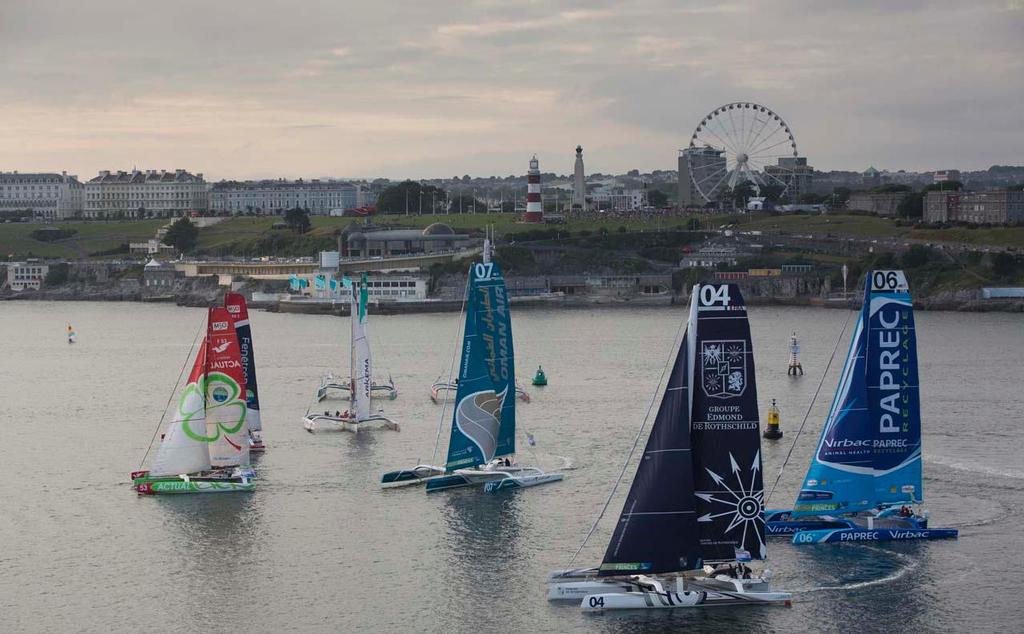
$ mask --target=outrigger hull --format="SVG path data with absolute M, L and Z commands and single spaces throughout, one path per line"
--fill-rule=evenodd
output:
M 849 520 L 831 516 L 817 517 L 808 517 L 800 519 L 791 519 L 791 510 L 766 510 L 764 514 L 765 524 L 765 532 L 767 536 L 788 536 L 800 531 L 817 530 L 831 530 L 847 528 L 856 528 L 855 524 Z
M 872 529 L 862 528 L 842 528 L 826 530 L 805 530 L 797 532 L 793 535 L 792 543 L 798 545 L 822 544 L 831 543 L 846 543 L 892 541 L 947 539 L 958 538 L 958 529 L 933 528 L 876 528 Z
M 339 417 L 320 415 L 306 415 L 304 419 L 304 428 L 311 433 L 322 430 L 339 431 L 346 431 L 357 433 L 362 429 L 388 429 L 394 431 L 401 431 L 398 423 L 382 416 L 373 416 L 361 421 L 347 417 Z
M 445 472 L 444 468 L 431 465 L 418 465 L 412 469 L 392 471 L 383 474 L 380 484 L 381 488 L 396 488 L 421 484 L 425 484 L 433 478 L 443 476 Z
M 178 479 L 176 480 L 160 480 L 143 482 L 135 485 L 135 489 L 139 494 L 150 495 L 184 494 L 203 493 L 219 493 L 250 492 L 255 490 L 256 486 L 254 482 L 248 481 L 218 481 L 214 480 L 198 481 L 186 481 Z

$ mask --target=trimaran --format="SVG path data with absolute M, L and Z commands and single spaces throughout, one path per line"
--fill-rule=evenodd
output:
M 730 284 L 694 286 L 688 322 L 632 485 L 600 567 L 554 571 L 548 578 L 548 599 L 580 601 L 583 610 L 686 608 L 705 605 L 750 604 L 790 604 L 791 594 L 771 589 L 769 570 L 756 575 L 744 562 L 767 557 L 762 512 L 763 491 L 754 361 L 746 309 L 737 286 Z
M 131 476 L 135 490 L 142 494 L 174 494 L 249 491 L 255 489 L 254 472 L 249 465 L 249 436 L 247 424 L 246 388 L 238 338 L 227 308 L 218 307 L 208 309 L 206 334 L 199 349 L 173 418 L 162 438 L 150 469 L 133 472 Z
M 507 292 L 500 266 L 490 258 L 489 242 L 485 242 L 483 261 L 472 264 L 469 269 L 462 348 L 446 464 L 442 466 L 419 464 L 412 468 L 384 473 L 380 486 L 388 488 L 425 483 L 427 492 L 482 484 L 487 492 L 534 486 L 563 479 L 563 473 L 546 473 L 538 467 L 521 465 L 516 460 L 516 408 L 513 340 Z
M 310 433 L 324 426 L 334 429 L 357 432 L 362 428 L 373 427 L 381 427 L 398 431 L 399 427 L 398 423 L 383 415 L 381 411 L 371 413 L 371 403 L 373 390 L 372 367 L 367 325 L 368 289 L 367 277 L 364 272 L 358 291 L 352 287 L 351 293 L 350 384 L 348 388 L 350 407 L 345 412 L 325 410 L 323 414 L 316 412 L 308 411 L 304 417 L 304 426 Z M 396 393 L 391 385 L 392 395 Z M 320 393 L 318 389 L 318 402 Z
M 356 375 L 355 366 L 352 366 L 348 380 L 344 381 L 335 376 L 333 372 L 329 372 L 322 377 L 315 397 L 318 402 L 330 397 L 332 390 L 343 392 L 345 397 L 351 400 L 356 381 Z M 399 395 L 393 380 L 389 375 L 387 382 L 377 382 L 371 375 L 369 388 L 371 397 L 375 399 L 383 399 L 394 400 Z M 363 272 L 360 287 L 362 295 L 359 302 L 360 311 L 359 318 L 362 322 L 362 329 L 365 333 L 366 326 L 368 299 L 368 285 L 367 274 Z M 346 277 L 342 279 L 342 284 L 352 295 L 352 317 L 354 321 L 357 314 L 355 310 L 356 304 L 355 291 L 352 287 L 352 282 Z M 356 324 L 353 322 L 353 334 L 356 330 Z M 369 351 L 367 347 L 367 358 L 369 358 Z
M 768 535 L 792 535 L 794 544 L 951 538 L 958 537 L 957 529 L 929 528 L 927 512 L 913 509 L 923 503 L 920 400 L 915 327 L 911 297 L 904 271 L 880 270 L 870 272 L 865 279 L 864 299 L 833 402 L 793 510 L 766 510 Z

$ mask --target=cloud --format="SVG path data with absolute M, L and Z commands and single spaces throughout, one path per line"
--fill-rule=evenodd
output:
M 531 153 L 538 152 L 547 170 L 569 172 L 577 142 L 587 148 L 587 168 L 603 172 L 674 167 L 676 154 L 705 113 L 729 101 L 759 101 L 786 117 L 802 151 L 818 168 L 862 168 L 869 163 L 894 168 L 984 167 L 993 163 L 1021 163 L 1024 133 L 1015 118 L 1024 97 L 1021 0 L 909 2 L 779 0 L 769 8 L 755 1 L 622 0 L 615 2 L 496 0 L 381 3 L 291 2 L 284 0 L 185 0 L 161 6 L 157 20 L 149 3 L 6 0 L 0 4 L 0 165 L 5 169 L 67 169 L 84 174 L 134 165 L 186 166 L 216 177 L 352 174 L 418 177 L 459 173 L 520 173 Z

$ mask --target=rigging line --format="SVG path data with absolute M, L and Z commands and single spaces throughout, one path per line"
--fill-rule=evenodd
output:
M 435 463 L 442 430 L 444 426 L 445 417 L 452 380 L 452 373 L 456 359 L 457 353 L 460 347 L 458 343 L 461 337 L 464 323 L 463 316 L 465 312 L 467 299 L 469 293 L 471 270 L 467 272 L 467 279 L 464 291 L 463 299 L 457 324 L 456 335 L 452 348 L 452 355 L 448 370 L 447 381 L 448 389 L 444 389 L 444 396 L 440 418 L 435 438 L 435 442 L 430 463 L 432 465 Z M 457 385 L 456 387 L 456 397 L 457 395 Z
M 204 327 L 208 316 L 204 315 L 201 320 L 199 328 L 194 338 L 179 374 L 173 387 L 161 416 L 145 453 L 139 465 L 139 469 L 141 469 L 152 448 L 154 442 L 163 424 L 168 409 L 174 396 L 177 392 L 178 386 L 185 371 L 189 364 L 192 354 L 200 335 L 204 332 Z
M 646 413 L 638 430 L 633 443 L 620 472 L 613 486 L 598 515 L 584 539 L 570 560 L 566 568 L 571 568 L 573 564 L 593 534 L 607 510 L 626 472 L 646 428 L 649 417 L 654 405 L 662 391 L 661 387 L 669 368 L 673 365 L 674 358 L 673 351 L 680 354 L 681 341 L 680 336 L 689 320 L 689 318 L 681 320 L 674 337 L 672 346 L 663 369 L 656 388 L 649 403 Z
M 812 408 L 816 400 L 833 361 L 840 344 L 846 331 L 851 317 L 859 311 L 852 310 L 848 312 L 847 318 L 840 333 L 836 340 L 833 350 L 817 387 L 808 406 L 800 426 L 794 439 L 779 470 L 771 489 L 764 501 L 763 507 L 767 507 L 767 505 L 773 495 L 791 456 L 798 440 L 805 426 Z

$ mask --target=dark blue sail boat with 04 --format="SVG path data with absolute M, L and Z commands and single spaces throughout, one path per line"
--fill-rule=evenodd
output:
M 699 285 L 694 287 L 686 333 L 681 341 L 648 441 L 601 566 L 552 572 L 548 580 L 548 600 L 580 600 L 583 610 L 632 609 L 659 609 L 730 604 L 789 604 L 791 594 L 771 590 L 769 570 L 759 576 L 744 564 L 767 556 L 762 513 L 763 490 L 754 360 L 746 311 L 742 297 L 736 285 Z M 665 589 L 666 575 L 675 575 L 675 589 Z

